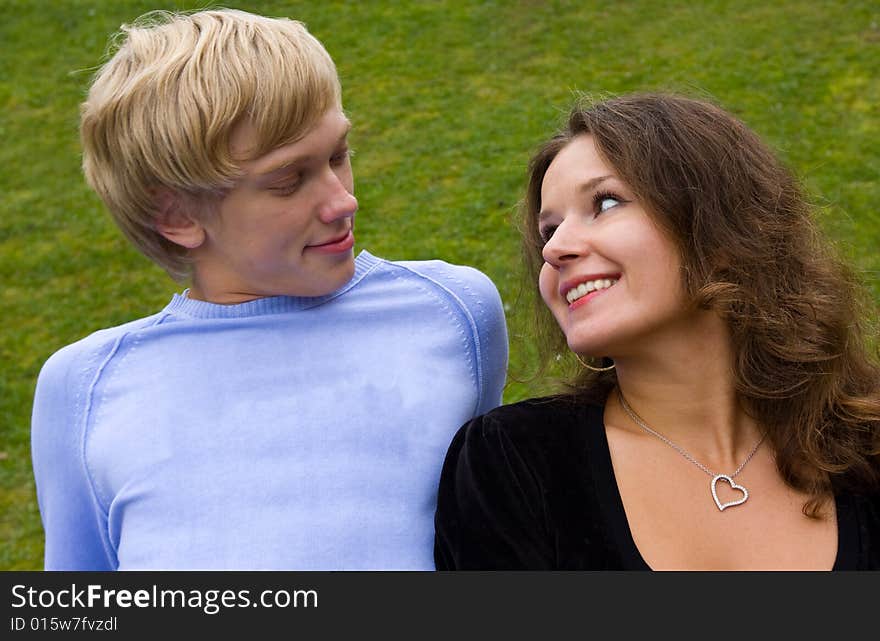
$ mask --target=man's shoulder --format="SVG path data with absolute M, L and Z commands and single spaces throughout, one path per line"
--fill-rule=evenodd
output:
M 386 263 L 422 276 L 430 278 L 477 280 L 490 280 L 482 271 L 474 267 L 467 265 L 452 263 L 439 259 L 424 260 L 386 261 Z
M 500 305 L 500 295 L 494 282 L 484 273 L 475 267 L 447 262 L 440 259 L 396 261 L 381 259 L 384 269 L 399 277 L 416 281 L 423 285 L 452 295 L 466 306 L 483 305 L 488 301 Z
M 95 364 L 112 352 L 113 348 L 119 340 L 129 334 L 154 325 L 163 314 L 158 313 L 153 315 L 124 323 L 120 325 L 94 331 L 82 338 L 59 349 L 48 358 L 41 369 L 40 377 L 44 378 L 53 375 L 67 374 L 89 368 L 89 364 Z

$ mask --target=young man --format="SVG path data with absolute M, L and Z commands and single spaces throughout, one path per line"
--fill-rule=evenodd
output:
M 96 333 L 55 353 L 43 367 L 37 384 L 32 427 L 33 464 L 46 539 L 46 569 L 432 569 L 433 515 L 439 471 L 450 439 L 460 424 L 500 404 L 507 357 L 507 335 L 498 291 L 480 271 L 436 261 L 391 263 L 364 252 L 353 256 L 356 202 L 338 77 L 331 58 L 300 22 L 226 10 L 154 15 L 125 28 L 119 49 L 97 74 L 81 113 L 85 175 L 128 238 L 145 254 L 191 286 L 157 314 Z

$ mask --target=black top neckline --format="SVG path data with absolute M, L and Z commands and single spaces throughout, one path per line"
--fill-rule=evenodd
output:
M 598 472 L 592 475 L 597 496 L 604 497 L 600 504 L 614 539 L 620 543 L 619 551 L 621 560 L 626 570 L 636 570 L 649 571 L 653 570 L 643 558 L 634 540 L 616 480 L 604 420 L 604 406 L 590 405 L 587 409 L 587 454 L 593 467 Z M 835 494 L 836 515 L 838 535 L 837 550 L 832 571 L 856 570 L 859 545 L 859 535 L 856 511 L 847 494 Z

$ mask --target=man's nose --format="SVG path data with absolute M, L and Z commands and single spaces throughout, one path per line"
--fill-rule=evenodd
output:
M 320 219 L 327 224 L 342 218 L 349 218 L 355 215 L 358 208 L 358 202 L 354 195 L 350 193 L 338 175 L 330 170 L 326 179 L 325 192 L 325 200 L 320 206 Z

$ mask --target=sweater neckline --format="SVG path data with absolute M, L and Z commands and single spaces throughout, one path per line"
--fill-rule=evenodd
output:
M 304 296 L 270 296 L 230 305 L 220 304 L 197 300 L 188 297 L 189 289 L 174 294 L 163 312 L 171 315 L 205 319 L 244 318 L 265 315 L 286 313 L 305 310 L 319 306 L 343 294 L 353 288 L 374 268 L 383 261 L 363 249 L 355 259 L 355 271 L 351 280 L 337 290 L 328 294 L 314 297 Z

